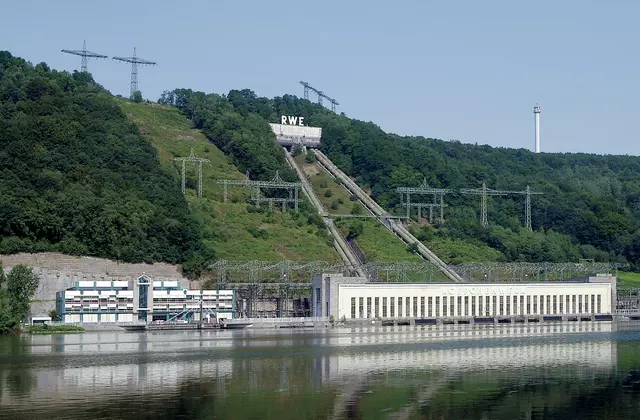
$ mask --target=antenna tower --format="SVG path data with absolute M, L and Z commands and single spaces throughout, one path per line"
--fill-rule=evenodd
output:
M 332 112 L 335 112 L 336 106 L 340 104 L 334 99 L 328 96 L 321 91 L 313 87 L 309 83 L 302 81 L 298 82 L 304 87 L 304 99 L 309 99 L 309 91 L 312 91 L 318 95 L 318 104 L 322 105 L 323 98 L 328 100 L 331 104 L 331 108 Z
M 83 46 L 82 50 L 72 50 L 62 49 L 61 52 L 69 54 L 81 56 L 81 72 L 87 72 L 87 66 L 88 58 L 108 58 L 108 56 L 95 53 L 87 50 L 86 47 L 86 41 L 83 41 Z
M 136 49 L 134 46 L 134 52 L 132 57 L 113 57 L 114 60 L 130 63 L 132 64 L 131 78 L 130 97 L 132 97 L 134 92 L 138 91 L 138 65 L 144 65 L 155 66 L 157 63 L 140 58 L 136 56 Z

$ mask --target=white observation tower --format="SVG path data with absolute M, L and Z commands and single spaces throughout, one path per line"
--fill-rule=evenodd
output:
M 535 132 L 535 153 L 540 153 L 540 117 L 541 109 L 538 104 L 537 102 L 534 108 Z

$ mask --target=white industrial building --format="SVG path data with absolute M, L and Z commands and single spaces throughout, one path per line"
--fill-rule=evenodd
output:
M 104 322 L 108 323 L 141 321 L 168 320 L 173 318 L 191 320 L 199 320 L 201 307 L 204 317 L 213 315 L 218 319 L 232 319 L 235 311 L 235 292 L 231 290 L 190 290 L 183 288 L 179 280 L 166 281 L 155 281 L 143 274 L 132 281 L 78 281 L 75 286 L 56 293 L 56 309 L 65 322 L 78 323 L 91 323 Z
M 279 144 L 283 146 L 292 146 L 299 145 L 305 147 L 317 148 L 319 146 L 322 134 L 322 128 L 296 125 L 270 123 L 271 128 L 275 135 Z
M 357 277 L 347 277 L 337 274 L 323 274 L 315 277 L 313 281 L 312 312 L 316 317 L 333 317 L 337 320 L 345 320 L 365 318 L 380 319 L 399 319 L 403 318 L 426 319 L 452 318 L 457 319 L 530 317 L 537 318 L 548 316 L 562 317 L 569 316 L 611 315 L 615 309 L 616 293 L 616 277 L 608 275 L 593 276 L 574 281 L 526 283 L 373 283 Z

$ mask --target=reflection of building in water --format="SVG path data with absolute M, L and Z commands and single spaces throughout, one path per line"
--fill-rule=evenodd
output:
M 581 341 L 566 343 L 555 343 L 547 342 L 543 344 L 493 347 L 442 348 L 427 350 L 414 350 L 398 352 L 381 352 L 341 353 L 315 358 L 312 363 L 312 379 L 315 383 L 329 381 L 346 382 L 354 378 L 361 378 L 366 374 L 376 374 L 394 371 L 418 372 L 435 370 L 451 372 L 472 371 L 489 369 L 500 370 L 509 370 L 525 368 L 539 368 L 552 367 L 559 370 L 579 366 L 581 371 L 586 372 L 585 368 L 608 371 L 616 365 L 616 343 L 607 341 Z
M 66 322 L 80 322 L 84 323 L 101 322 L 131 322 L 135 320 L 167 320 L 182 313 L 188 318 L 199 319 L 200 302 L 205 314 L 214 313 L 217 318 L 232 318 L 235 311 L 235 292 L 231 290 L 185 290 L 179 281 L 153 281 L 147 276 L 143 275 L 132 281 L 77 281 L 75 287 L 56 293 L 57 310 Z
M 324 274 L 315 276 L 313 283 L 312 311 L 315 317 L 333 316 L 337 319 L 352 319 L 365 318 L 386 319 L 403 318 L 434 319 L 449 318 L 522 317 L 610 315 L 615 307 L 616 291 L 616 276 L 593 276 L 577 281 L 525 283 L 372 283 L 360 278 L 344 277 L 338 274 Z

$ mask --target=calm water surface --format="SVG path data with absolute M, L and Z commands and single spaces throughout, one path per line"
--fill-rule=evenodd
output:
M 325 419 L 329 418 L 400 419 L 640 419 L 640 324 L 573 323 L 549 325 L 431 326 L 312 330 L 189 331 L 132 333 L 124 332 L 90 332 L 80 335 L 0 337 L 0 418 L 15 419 L 210 419 Z

